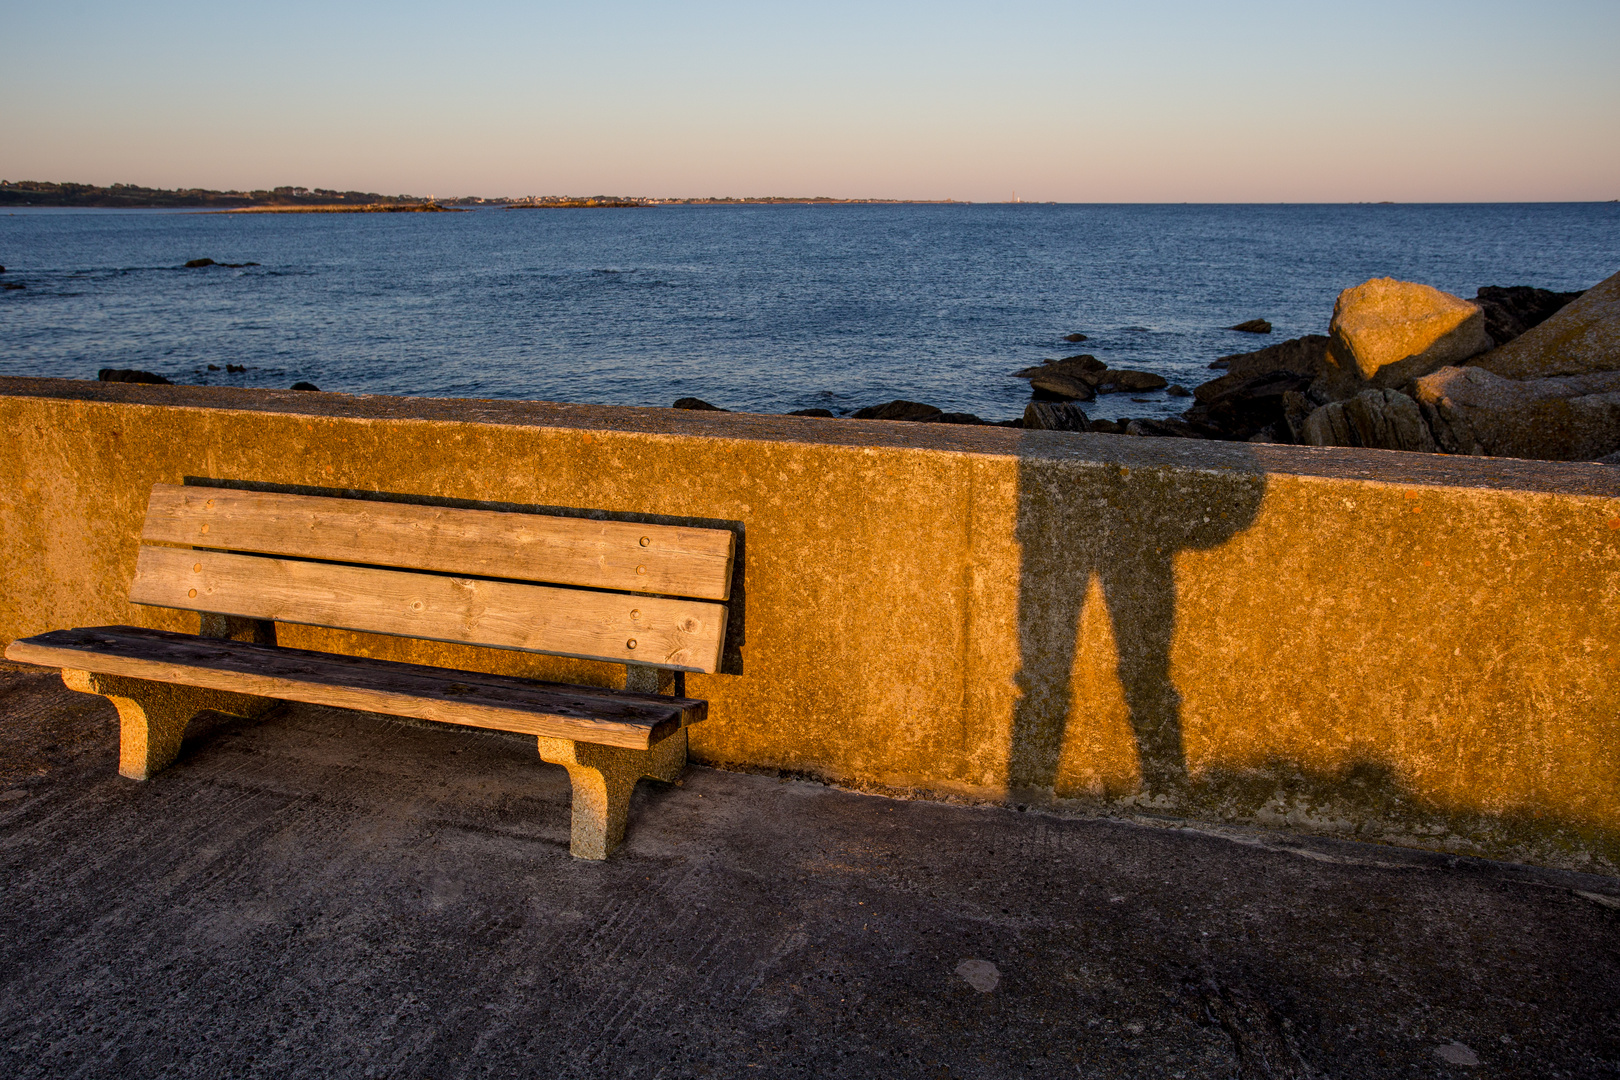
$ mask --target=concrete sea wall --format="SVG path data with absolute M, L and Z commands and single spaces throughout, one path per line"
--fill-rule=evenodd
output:
M 1099 811 L 1266 824 L 1620 874 L 1620 467 L 1369 451 L 662 410 L 0 379 L 0 528 L 5 540 L 0 640 L 66 627 L 118 623 L 195 631 L 198 616 L 126 602 L 148 490 L 157 482 L 247 486 L 472 506 L 728 525 L 742 537 L 725 672 L 688 678 L 689 693 L 710 699 L 710 720 L 693 730 L 693 757 L 726 766 L 786 770 L 861 787 Z M 287 626 L 285 644 L 611 685 L 622 667 Z

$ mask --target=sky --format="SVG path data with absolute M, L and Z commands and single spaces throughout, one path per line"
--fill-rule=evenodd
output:
M 673 197 L 767 195 L 1082 202 L 1558 201 L 1620 199 L 1620 0 L 1311 3 L 1250 0 L 982 4 L 690 2 L 253 5 L 0 0 L 0 178 L 242 189 L 290 185 L 425 195 L 617 194 Z

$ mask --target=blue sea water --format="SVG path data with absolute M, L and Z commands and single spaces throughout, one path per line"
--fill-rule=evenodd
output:
M 1385 274 L 1472 296 L 1479 285 L 1529 284 L 1560 290 L 1585 288 L 1620 269 L 1620 204 L 1487 205 L 801 205 L 478 211 L 448 214 L 231 215 L 161 211 L 19 210 L 0 214 L 0 279 L 27 287 L 0 292 L 0 374 L 94 378 L 98 367 L 146 368 L 181 383 L 279 387 L 304 379 L 334 391 L 661 405 L 690 394 L 731 409 L 768 413 L 821 406 L 839 413 L 901 397 L 999 420 L 1021 414 L 1029 387 L 1009 373 L 1042 359 L 1089 351 L 1112 366 L 1148 369 L 1189 387 L 1208 378 L 1211 359 L 1325 328 L 1339 290 Z M 1156 393 L 1100 398 L 1086 407 L 1095 416 L 1161 416 L 1179 412 L 1187 402 Z M 1276 326 L 1268 339 L 1221 328 L 1259 316 Z M 183 269 L 184 261 L 202 257 L 258 267 Z M 1078 330 L 1091 339 L 1072 346 L 1061 337 Z M 206 368 L 245 365 L 238 375 Z

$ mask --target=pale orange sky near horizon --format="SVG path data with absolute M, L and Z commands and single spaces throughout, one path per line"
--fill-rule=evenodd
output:
M 1533 12 L 1507 3 L 1365 3 L 1355 8 L 1273 3 L 1030 4 L 1014 10 L 965 5 L 825 5 L 814 10 L 723 4 L 624 3 L 611 9 L 491 4 L 455 10 L 415 5 L 346 8 L 282 5 L 274 17 L 194 3 L 135 9 L 103 2 L 32 5 L 7 1 L 0 50 L 9 104 L 0 114 L 0 178 L 236 188 L 290 184 L 428 195 L 621 194 L 661 196 L 770 195 L 1033 201 L 1546 201 L 1620 199 L 1620 4 L 1590 0 L 1546 3 Z

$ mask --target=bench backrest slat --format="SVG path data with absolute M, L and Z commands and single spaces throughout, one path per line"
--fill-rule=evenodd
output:
M 292 557 L 725 601 L 730 591 L 736 537 L 728 530 L 634 523 L 215 488 L 156 485 L 152 492 L 143 534 L 145 540 Z
M 536 585 L 203 550 L 146 546 L 141 549 L 130 599 L 138 603 L 286 622 L 712 673 L 717 670 L 725 632 L 726 607 L 718 603 Z

